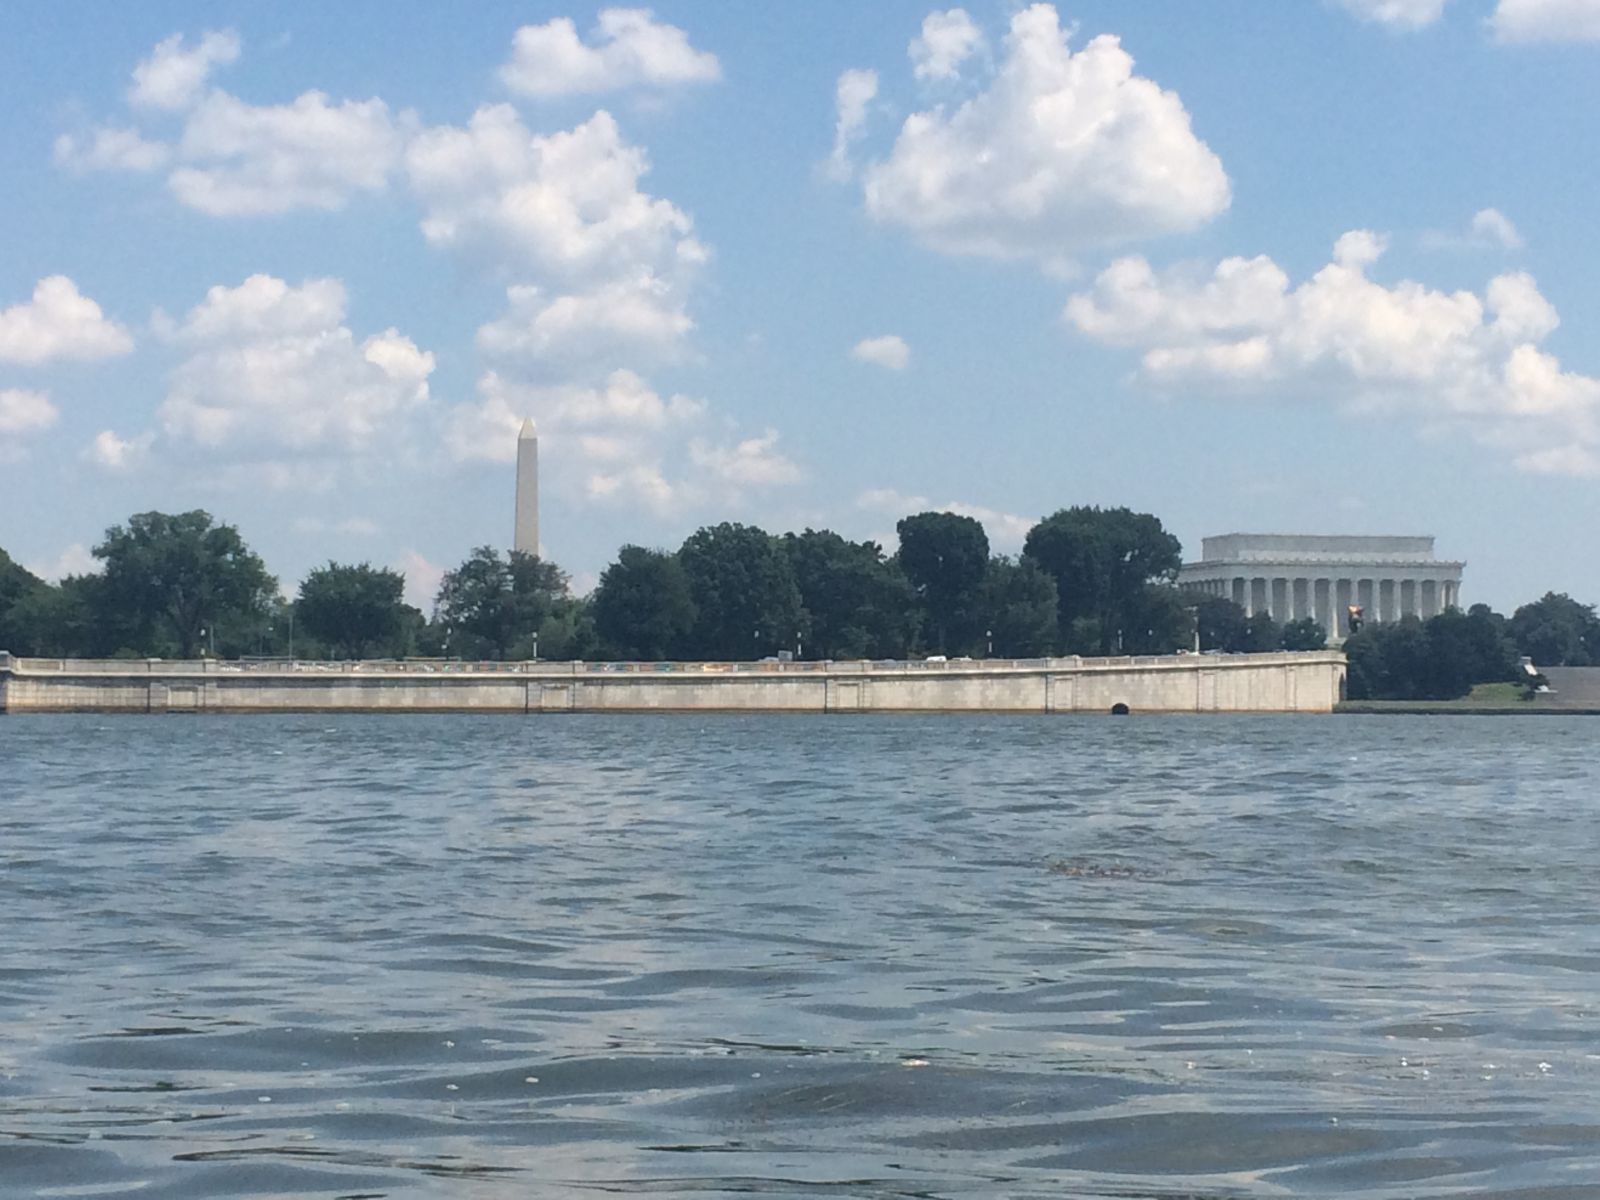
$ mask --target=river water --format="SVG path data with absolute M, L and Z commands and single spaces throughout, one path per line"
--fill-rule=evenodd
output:
M 1496 1197 L 1547 1200 L 1600 1196 L 1600 724 L 1577 718 L 406 717 L 107 718 L 0 718 L 0 1195 L 7 1197 L 875 1197 Z

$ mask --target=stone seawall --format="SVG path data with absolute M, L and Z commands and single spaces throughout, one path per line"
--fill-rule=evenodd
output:
M 812 713 L 923 712 L 1095 713 L 1332 712 L 1342 695 L 1346 659 L 1335 651 L 1275 654 L 932 662 L 667 663 L 454 663 L 391 662 L 329 663 L 34 659 L 0 654 L 0 712 L 250 713 L 255 712 L 672 712 L 727 711 Z

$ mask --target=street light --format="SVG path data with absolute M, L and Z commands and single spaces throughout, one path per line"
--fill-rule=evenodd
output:
M 986 657 L 993 657 L 993 632 L 991 628 L 986 631 L 986 638 L 987 644 Z
M 796 639 L 796 644 L 795 657 L 799 661 L 802 657 L 802 651 L 803 647 L 802 640 L 802 631 L 797 630 L 795 635 Z

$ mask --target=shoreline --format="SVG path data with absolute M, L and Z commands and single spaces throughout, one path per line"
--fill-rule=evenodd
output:
M 1064 657 L 1031 660 L 633 663 L 478 663 L 395 661 L 342 663 L 25 659 L 0 653 L 0 712 L 197 713 L 326 712 L 458 712 L 539 713 L 619 712 L 1136 714 L 1143 713 L 1333 713 L 1343 687 L 1346 659 L 1335 651 L 1218 656 L 1188 655 L 1109 658 Z

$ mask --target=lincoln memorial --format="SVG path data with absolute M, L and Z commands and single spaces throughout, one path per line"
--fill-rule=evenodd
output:
M 1432 536 L 1339 536 L 1230 534 L 1202 539 L 1202 560 L 1181 567 L 1179 585 L 1194 592 L 1231 599 L 1251 615 L 1264 612 L 1280 623 L 1311 616 L 1337 639 L 1348 634 L 1347 607 L 1361 605 L 1368 620 L 1393 621 L 1410 614 L 1425 619 L 1459 604 L 1459 590 L 1464 562 L 1435 559 Z

